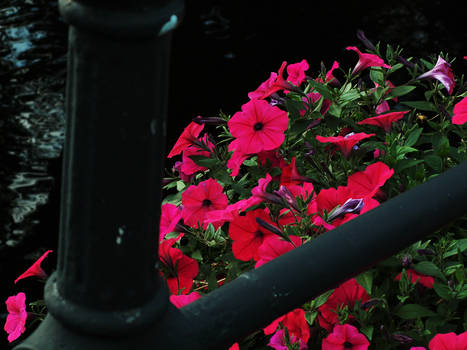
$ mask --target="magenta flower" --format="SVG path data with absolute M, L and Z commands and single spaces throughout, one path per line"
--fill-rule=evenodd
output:
M 367 350 L 370 344 L 366 337 L 362 334 L 358 332 L 357 328 L 349 324 L 342 325 L 336 325 L 333 330 L 322 342 L 322 350 L 343 350 L 347 349 L 360 350 Z
M 396 112 L 392 112 L 378 115 L 374 117 L 367 118 L 357 123 L 357 124 L 362 125 L 366 124 L 367 125 L 372 125 L 377 126 L 384 129 L 386 133 L 390 133 L 392 124 L 393 123 L 403 118 L 404 114 L 405 114 L 411 111 L 398 111 Z
M 291 87 L 289 83 L 286 82 L 283 78 L 283 72 L 288 62 L 284 61 L 279 69 L 278 73 L 271 72 L 269 79 L 262 83 L 255 91 L 248 93 L 248 97 L 253 100 L 257 100 L 264 99 L 268 97 L 274 93 L 281 90 L 286 89 Z
M 296 337 L 301 340 L 305 343 L 307 343 L 310 337 L 310 329 L 307 322 L 305 318 L 305 313 L 303 309 L 297 308 L 273 321 L 272 323 L 263 329 L 265 335 L 273 334 L 281 322 L 284 327 L 286 327 L 290 335 Z
M 7 308 L 8 314 L 6 322 L 4 326 L 4 330 L 8 333 L 8 341 L 12 342 L 18 338 L 26 330 L 25 325 L 27 317 L 26 307 L 25 302 L 26 298 L 25 293 L 21 292 L 15 296 L 11 296 L 5 301 Z
M 43 279 L 47 278 L 47 274 L 45 272 L 41 267 L 41 265 L 42 261 L 46 258 L 49 253 L 53 252 L 52 250 L 48 250 L 30 267 L 14 281 L 15 284 L 20 280 L 27 277 L 36 276 Z
M 184 149 L 182 155 L 182 163 L 180 169 L 182 173 L 189 176 L 199 171 L 203 171 L 208 169 L 207 167 L 203 167 L 196 164 L 190 157 L 193 156 L 203 156 L 209 158 L 215 146 L 209 141 L 206 133 L 200 141 L 207 145 L 211 152 L 201 148 L 198 145 L 190 146 Z
M 434 284 L 434 279 L 433 277 L 421 274 L 416 271 L 412 269 L 408 269 L 407 268 L 406 273 L 411 283 L 414 284 L 418 283 L 428 288 L 433 288 Z M 402 273 L 401 271 L 395 278 L 395 280 L 399 281 L 401 279 Z
M 172 304 L 178 308 L 182 308 L 183 306 L 187 305 L 196 300 L 202 297 L 201 296 L 198 292 L 192 292 L 189 294 L 183 295 L 185 294 L 178 295 L 172 294 L 174 295 L 170 295 L 169 299 Z
M 229 129 L 232 135 L 237 140 L 235 151 L 239 151 L 244 154 L 254 154 L 266 150 L 272 150 L 279 147 L 283 142 L 285 138 L 284 132 L 288 126 L 288 118 L 287 113 L 263 100 L 251 100 L 243 105 L 241 111 L 235 113 L 228 123 Z
M 319 142 L 326 143 L 332 143 L 336 145 L 343 154 L 345 158 L 349 158 L 351 151 L 355 144 L 364 139 L 375 135 L 377 134 L 355 133 L 350 133 L 344 136 L 330 137 L 324 137 L 317 134 L 316 138 Z
M 192 121 L 184 130 L 167 157 L 170 158 L 181 153 L 186 148 L 193 145 L 197 140 L 198 136 L 204 127 L 204 124 L 198 124 Z
M 444 334 L 436 334 L 433 339 L 429 343 L 429 350 L 463 350 L 467 349 L 467 332 L 457 335 L 452 332 Z
M 211 178 L 198 184 L 197 186 L 193 185 L 187 188 L 182 194 L 182 210 L 181 215 L 185 224 L 194 227 L 202 226 L 205 230 L 209 224 L 203 222 L 209 211 L 225 209 L 228 204 L 227 196 L 222 192 L 223 190 L 222 186 L 215 180 Z M 217 223 L 214 227 L 219 227 L 223 223 Z
M 347 186 L 351 193 L 355 197 L 372 197 L 378 192 L 379 188 L 383 186 L 388 179 L 394 174 L 394 170 L 388 167 L 385 163 L 381 162 L 376 162 L 367 166 L 364 171 L 357 172 L 349 176 Z
M 165 235 L 169 233 L 174 231 L 177 224 L 181 218 L 181 212 L 180 208 L 170 203 L 165 203 L 161 208 L 160 224 L 159 233 L 159 241 L 162 241 L 165 237 Z
M 461 101 L 456 104 L 455 103 L 454 110 L 453 109 L 454 114 L 452 118 L 452 123 L 458 125 L 459 125 L 463 124 L 467 122 L 467 97 L 464 97 Z
M 362 53 L 358 48 L 353 46 L 348 46 L 350 47 L 346 47 L 346 50 L 352 50 L 356 52 L 359 56 L 359 60 L 357 64 L 354 68 L 352 72 L 352 76 L 367 68 L 372 67 L 382 67 L 390 69 L 393 68 L 383 62 L 385 61 L 378 56 L 374 54 Z
M 437 62 L 433 68 L 427 72 L 417 77 L 416 79 L 435 79 L 441 82 L 448 91 L 449 95 L 451 95 L 455 86 L 454 76 L 450 67 L 450 64 L 444 60 L 441 56 L 438 56 Z
M 190 257 L 184 255 L 180 249 L 174 248 L 172 246 L 182 235 L 178 236 L 180 237 L 163 240 L 159 245 L 159 257 L 161 264 L 159 265 L 166 279 L 167 285 L 172 294 L 188 294 L 193 284 L 193 281 L 199 271 L 199 267 L 197 261 Z
M 308 62 L 304 59 L 301 62 L 293 64 L 291 64 L 287 66 L 287 70 L 288 76 L 286 80 L 296 86 L 298 86 L 304 81 L 305 77 L 305 73 L 309 68 Z
M 268 342 L 268 346 L 276 350 L 288 350 L 289 348 L 286 343 L 285 335 L 285 331 L 282 329 L 278 329 L 271 338 L 269 344 Z M 298 350 L 304 350 L 308 349 L 308 347 L 306 343 L 301 339 L 296 337 L 297 336 L 292 335 L 291 337 L 290 335 L 290 344 L 294 344 L 298 343 Z

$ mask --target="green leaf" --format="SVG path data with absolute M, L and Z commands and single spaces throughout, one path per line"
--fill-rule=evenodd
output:
M 397 171 L 401 171 L 406 169 L 417 165 L 424 162 L 423 160 L 417 159 L 402 159 L 397 162 L 395 167 Z
M 194 161 L 195 164 L 203 167 L 207 167 L 209 168 L 214 166 L 219 162 L 217 161 L 219 160 L 210 158 L 200 155 L 190 155 L 192 156 L 188 156 Z
M 414 152 L 418 150 L 416 149 L 411 147 L 405 146 L 396 146 L 396 159 L 399 160 L 403 158 L 405 154 L 412 152 Z
M 367 271 L 363 273 L 362 273 L 356 277 L 356 281 L 365 289 L 368 294 L 371 294 L 372 292 L 373 275 L 372 271 Z
M 331 100 L 333 100 L 333 96 L 331 91 L 329 87 L 321 83 L 317 82 L 313 80 L 309 80 L 308 82 L 316 92 L 320 93 L 324 98 Z
M 312 312 L 306 312 L 305 314 L 305 318 L 307 322 L 310 326 L 313 325 L 314 322 L 318 314 L 317 310 Z
M 379 67 L 372 67 L 370 70 L 370 79 L 374 82 L 381 86 L 384 86 L 384 77 L 383 70 Z
M 360 330 L 368 339 L 370 341 L 372 340 L 373 330 L 374 332 L 374 327 L 372 326 L 365 326 L 367 327 L 362 327 Z
M 431 111 L 436 112 L 437 110 L 434 104 L 429 102 L 423 101 L 401 101 L 401 103 L 410 107 L 425 111 Z
M 423 128 L 418 128 L 414 130 L 408 135 L 408 136 L 405 142 L 405 146 L 411 146 L 415 145 L 419 138 L 423 130 Z
M 319 308 L 322 305 L 326 302 L 332 293 L 333 293 L 334 289 L 332 289 L 322 294 L 313 300 L 312 304 L 315 309 Z
M 402 306 L 398 311 L 397 309 L 396 315 L 403 319 L 407 320 L 411 319 L 415 319 L 423 317 L 429 317 L 436 316 L 437 314 L 429 309 L 421 305 L 417 304 L 407 304 Z
M 450 246 L 448 251 L 443 254 L 443 258 L 446 258 L 457 254 L 458 250 L 461 253 L 467 250 L 467 238 L 464 238 L 457 241 L 453 242 Z
M 342 111 L 342 107 L 336 103 L 332 103 L 330 106 L 329 110 L 329 114 L 339 118 L 341 115 Z
M 418 272 L 424 275 L 432 276 L 437 277 L 443 280 L 445 280 L 445 278 L 443 274 L 439 268 L 433 263 L 428 261 L 422 261 L 414 265 L 414 269 Z
M 446 284 L 440 283 L 436 281 L 433 286 L 434 291 L 438 294 L 439 297 L 446 300 L 451 300 L 452 298 L 451 293 L 449 288 Z
M 387 99 L 395 97 L 402 96 L 407 94 L 416 88 L 416 86 L 404 85 L 400 86 L 398 86 L 392 89 L 388 94 L 386 98 Z
M 424 158 L 425 163 L 431 168 L 437 172 L 441 172 L 442 170 L 443 164 L 442 160 L 439 156 L 431 154 L 432 155 L 429 155 Z

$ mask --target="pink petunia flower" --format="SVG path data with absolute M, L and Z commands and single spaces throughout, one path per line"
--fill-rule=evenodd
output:
M 367 350 L 370 344 L 367 338 L 363 334 L 359 333 L 357 328 L 349 324 L 342 325 L 336 325 L 333 330 L 322 342 L 322 350 L 344 350 L 348 349 L 359 350 Z
M 362 53 L 358 48 L 353 46 L 348 46 L 350 47 L 346 47 L 346 50 L 352 50 L 356 52 L 359 56 L 359 60 L 357 64 L 354 68 L 352 72 L 352 76 L 367 68 L 372 67 L 382 67 L 390 69 L 393 68 L 383 62 L 385 61 L 378 56 L 374 54 Z
M 159 251 L 160 267 L 166 279 L 167 285 L 172 294 L 177 294 L 180 292 L 183 294 L 188 294 L 193 284 L 193 280 L 199 272 L 199 269 L 197 261 L 183 254 L 181 250 L 171 246 L 178 240 L 178 238 L 173 238 L 160 242 Z
M 275 320 L 263 330 L 265 335 L 273 334 L 281 322 L 284 327 L 286 327 L 290 335 L 296 337 L 306 343 L 308 342 L 310 335 L 310 330 L 307 322 L 305 318 L 305 313 L 303 309 L 297 308 L 286 314 L 280 317 Z
M 193 145 L 197 141 L 197 137 L 204 128 L 204 124 L 198 124 L 192 121 L 184 130 L 167 157 L 170 158 L 179 154 L 188 147 Z
M 296 86 L 299 86 L 305 79 L 305 73 L 309 68 L 308 62 L 304 59 L 301 62 L 293 64 L 291 64 L 287 66 L 287 70 L 288 76 L 286 80 Z
M 294 249 L 302 244 L 302 239 L 298 236 L 289 236 L 289 238 L 293 243 L 293 244 L 280 238 L 279 236 L 274 235 L 266 237 L 261 245 L 258 250 L 258 260 L 255 266 L 257 268 L 262 265 Z
M 448 91 L 449 95 L 451 95 L 455 86 L 454 76 L 450 67 L 450 64 L 445 61 L 441 56 L 438 56 L 437 62 L 433 68 L 427 72 L 420 75 L 415 79 L 435 79 L 441 82 Z
M 357 172 L 349 176 L 348 180 L 347 185 L 351 193 L 354 198 L 359 197 L 372 197 L 376 194 L 380 187 L 384 185 L 387 180 L 394 174 L 394 170 L 388 167 L 385 163 L 381 162 L 377 162 L 367 166 L 364 171 Z
M 452 123 L 458 125 L 459 125 L 463 124 L 467 122 L 467 97 L 464 97 L 461 101 L 454 105 L 454 111 L 453 109 L 454 114 L 452 118 Z
M 382 114 L 390 110 L 390 109 L 389 105 L 387 101 L 384 101 L 377 105 L 375 110 L 376 114 Z
M 206 133 L 202 139 L 202 142 L 207 145 L 211 152 L 201 148 L 197 145 L 188 147 L 183 150 L 182 157 L 182 162 L 180 170 L 186 175 L 191 175 L 199 171 L 207 170 L 207 167 L 199 166 L 189 157 L 194 156 L 203 156 L 209 158 L 213 149 L 214 149 L 214 145 L 208 140 L 207 134 Z
M 26 330 L 25 325 L 28 316 L 27 314 L 25 301 L 26 299 L 25 293 L 21 292 L 15 296 L 11 296 L 5 301 L 7 308 L 8 314 L 6 322 L 4 326 L 4 330 L 8 333 L 8 341 L 12 342 L 18 338 Z
M 193 185 L 187 188 L 182 194 L 182 210 L 181 215 L 185 224 L 195 228 L 201 225 L 206 229 L 208 224 L 203 222 L 207 213 L 211 211 L 225 209 L 228 204 L 227 196 L 222 192 L 223 190 L 222 186 L 215 180 L 210 178 L 198 184 L 197 186 Z M 218 223 L 215 227 L 219 227 L 223 223 Z
M 169 203 L 165 203 L 161 208 L 160 224 L 159 233 L 159 241 L 163 240 L 166 234 L 174 231 L 177 224 L 181 218 L 181 209 L 173 204 Z
M 189 294 L 183 295 L 185 294 L 178 295 L 172 294 L 174 295 L 170 295 L 169 299 L 172 304 L 178 308 L 182 308 L 182 307 L 187 305 L 200 298 L 201 298 L 201 294 L 197 292 L 192 292 Z
M 351 152 L 354 145 L 363 139 L 371 137 L 377 134 L 355 133 L 350 133 L 344 136 L 328 137 L 324 137 L 317 134 L 316 138 L 319 142 L 326 143 L 331 143 L 336 145 L 343 154 L 345 158 L 349 158 Z
M 281 90 L 286 89 L 292 87 L 283 79 L 283 72 L 288 62 L 284 61 L 281 65 L 280 69 L 279 69 L 278 73 L 271 72 L 269 79 L 262 83 L 260 85 L 255 91 L 248 93 L 248 97 L 252 100 L 257 100 L 264 99 L 268 97 L 274 93 Z
M 409 111 L 398 111 L 396 112 L 392 112 L 378 115 L 374 117 L 367 118 L 357 123 L 357 124 L 362 125 L 372 125 L 377 126 L 384 129 L 386 133 L 390 133 L 392 124 L 393 123 L 403 118 L 404 114 L 411 112 Z
M 332 85 L 336 83 L 338 79 L 333 76 L 333 71 L 338 68 L 339 68 L 339 63 L 336 61 L 334 61 L 332 66 L 330 70 L 326 73 L 326 83 L 328 83 Z
M 339 324 L 338 312 L 337 314 L 338 309 L 347 306 L 352 309 L 356 301 L 364 302 L 370 299 L 368 294 L 362 286 L 353 278 L 345 282 L 335 289 L 326 302 L 318 308 L 319 313 L 318 320 L 321 327 L 329 331 L 331 331 L 334 325 Z M 354 318 L 349 314 L 349 321 Z
M 232 245 L 232 250 L 235 258 L 244 261 L 248 261 L 252 259 L 256 261 L 259 259 L 258 250 L 266 237 L 274 235 L 273 233 L 258 224 L 255 218 L 259 218 L 274 226 L 267 213 L 262 209 L 257 209 L 252 211 L 247 212 L 245 216 L 238 216 L 229 224 L 229 235 L 233 242 Z
M 276 350 L 288 350 L 289 348 L 286 344 L 285 335 L 285 331 L 282 329 L 278 329 L 271 338 L 268 344 L 268 346 Z M 308 347 L 306 343 L 301 339 L 296 337 L 297 336 L 292 335 L 291 337 L 290 335 L 290 344 L 294 344 L 298 343 L 298 350 L 304 350 L 308 349 Z
M 444 334 L 436 334 L 433 339 L 429 343 L 429 350 L 463 350 L 467 349 L 467 332 L 462 333 L 458 335 L 452 332 Z
M 283 142 L 285 138 L 284 132 L 288 126 L 288 118 L 287 113 L 263 100 L 251 100 L 243 105 L 241 111 L 235 113 L 228 123 L 228 126 L 232 136 L 236 138 L 237 142 L 235 150 L 245 154 L 255 154 L 264 151 L 272 150 L 278 148 Z
M 239 345 L 238 343 L 234 343 L 228 350 L 240 350 Z
M 409 278 L 410 282 L 413 284 L 419 283 L 424 286 L 428 288 L 433 288 L 434 282 L 434 278 L 430 276 L 423 275 L 412 269 L 408 269 L 407 268 L 406 273 Z M 401 279 L 402 273 L 401 271 L 395 278 L 395 280 L 399 281 Z
M 14 281 L 15 285 L 19 280 L 29 277 L 34 276 L 36 276 L 43 279 L 47 278 L 47 274 L 45 272 L 41 267 L 41 265 L 42 261 L 46 258 L 49 253 L 53 252 L 53 250 L 47 250 L 37 261 L 22 274 Z

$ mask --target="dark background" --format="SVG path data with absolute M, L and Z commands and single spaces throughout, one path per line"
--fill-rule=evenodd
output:
M 439 53 L 440 49 L 460 59 L 467 54 L 464 44 L 467 40 L 463 11 L 459 10 L 457 1 L 394 1 L 382 3 L 366 1 L 356 2 L 265 1 L 187 0 L 186 15 L 181 25 L 174 33 L 170 77 L 167 151 L 171 147 L 189 121 L 198 115 L 215 116 L 221 109 L 228 114 L 234 114 L 248 100 L 247 94 L 269 77 L 270 72 L 277 71 L 282 61 L 294 63 L 306 58 L 310 65 L 309 75 L 314 75 L 319 69 L 321 61 L 329 68 L 335 59 L 348 70 L 357 62 L 356 53 L 344 50 L 346 46 L 362 46 L 355 36 L 357 29 L 362 29 L 371 41 L 404 46 L 406 56 L 423 56 Z M 66 25 L 59 19 L 55 1 L 39 0 L 0 0 L 0 288 L 0 302 L 20 291 L 26 291 L 28 302 L 41 298 L 42 285 L 32 278 L 13 285 L 13 280 L 47 249 L 56 249 L 58 229 L 59 195 L 64 120 L 63 111 L 63 98 L 66 69 Z M 51 254 L 43 264 L 48 273 L 54 269 L 56 254 Z M 5 323 L 6 307 L 0 306 L 0 324 Z M 0 337 L 0 349 L 7 346 L 5 332 Z M 22 28 L 28 28 L 28 33 L 22 35 Z M 457 67 L 465 68 L 465 63 L 460 62 Z M 19 44 L 29 42 L 26 49 Z

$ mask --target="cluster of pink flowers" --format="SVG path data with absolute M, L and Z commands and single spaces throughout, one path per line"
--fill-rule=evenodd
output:
M 19 292 L 17 295 L 8 297 L 8 298 L 5 302 L 7 308 L 8 314 L 4 329 L 8 334 L 8 341 L 12 342 L 18 338 L 26 331 L 25 323 L 28 317 L 28 313 L 26 310 L 26 296 L 24 292 Z M 32 266 L 30 267 L 14 281 L 15 285 L 19 281 L 25 278 L 34 276 L 45 280 L 48 276 L 42 268 L 41 265 L 42 261 L 53 251 L 48 249 L 40 258 L 34 262 Z
M 288 162 L 280 152 L 290 123 L 288 113 L 276 105 L 273 99 L 280 99 L 278 92 L 286 94 L 293 92 L 300 94 L 299 86 L 310 78 L 306 75 L 309 65 L 306 59 L 294 64 L 283 62 L 277 73 L 272 72 L 269 78 L 247 95 L 251 99 L 226 122 L 232 139 L 228 145 L 229 156 L 227 166 L 232 177 L 239 175 L 242 166 L 248 158 L 256 156 L 258 164 L 263 167 L 266 163 L 281 170 L 280 176 L 272 177 L 268 172 L 251 191 L 250 196 L 233 202 L 218 181 L 212 178 L 188 186 L 181 195 L 181 205 L 163 204 L 161 220 L 161 247 L 170 246 L 171 254 L 165 247 L 161 256 L 162 264 L 178 276 L 166 275 L 168 285 L 172 293 L 171 299 L 179 307 L 202 296 L 196 292 L 188 294 L 198 271 L 196 261 L 186 256 L 171 245 L 178 239 L 163 239 L 166 234 L 174 231 L 183 232 L 180 222 L 194 229 L 207 229 L 211 224 L 216 230 L 228 222 L 228 233 L 234 258 L 243 261 L 253 261 L 256 268 L 298 247 L 316 235 L 336 227 L 376 207 L 386 196 L 381 188 L 394 173 L 385 163 L 377 161 L 348 177 L 346 186 L 316 190 L 311 180 L 299 173 L 294 156 Z M 366 310 L 371 307 L 370 294 L 354 279 L 350 279 L 335 289 L 324 304 L 318 308 L 318 324 L 329 333 L 322 341 L 322 349 L 367 349 L 370 343 L 354 324 L 354 318 L 349 312 L 342 319 L 339 312 L 353 309 L 357 303 Z M 263 330 L 265 335 L 272 335 L 268 345 L 277 350 L 289 349 L 291 345 L 298 349 L 307 349 L 311 331 L 305 317 L 304 309 L 298 308 L 275 320 Z M 181 177 L 207 170 L 188 159 L 192 155 L 201 155 L 213 159 L 216 147 L 207 135 L 200 136 L 203 126 L 192 122 L 182 134 L 171 151 L 169 157 L 182 153 L 182 162 L 176 167 Z M 325 136 L 315 135 L 316 141 L 333 144 L 348 160 L 359 142 L 377 135 L 374 133 L 356 132 L 346 128 L 338 135 Z M 392 126 L 411 111 L 391 111 L 390 101 L 384 100 L 376 107 L 375 114 L 355 124 L 384 129 L 384 133 L 391 133 Z M 435 79 L 440 81 L 451 94 L 455 84 L 449 65 L 440 57 L 438 62 L 432 70 L 421 75 L 416 79 Z M 358 54 L 359 60 L 352 72 L 353 77 L 369 67 L 393 68 L 376 55 L 361 52 L 355 47 L 346 47 Z M 302 94 L 303 107 L 300 113 L 302 117 L 309 111 L 312 105 L 322 99 L 320 113 L 324 118 L 332 103 L 313 89 L 308 94 Z M 297 203 L 300 197 L 307 205 L 305 211 L 311 223 L 307 236 L 290 235 L 286 234 L 288 227 L 298 226 L 303 218 Z M 397 282 L 405 272 L 410 283 L 433 289 L 434 279 L 410 268 L 393 277 Z M 453 123 L 461 124 L 467 121 L 466 97 L 454 107 Z M 324 83 L 340 85 L 332 72 L 340 66 L 335 62 L 326 76 Z M 437 334 L 430 344 L 430 349 L 445 349 L 439 345 L 449 335 Z M 279 217 L 272 215 L 268 207 L 261 204 L 273 204 L 281 206 Z M 387 95 L 395 86 L 387 80 L 384 87 Z M 375 150 L 374 158 L 380 156 L 382 152 Z M 240 349 L 236 342 L 230 349 Z M 379 87 L 377 83 L 373 93 Z M 322 83 L 322 79 L 314 79 Z

